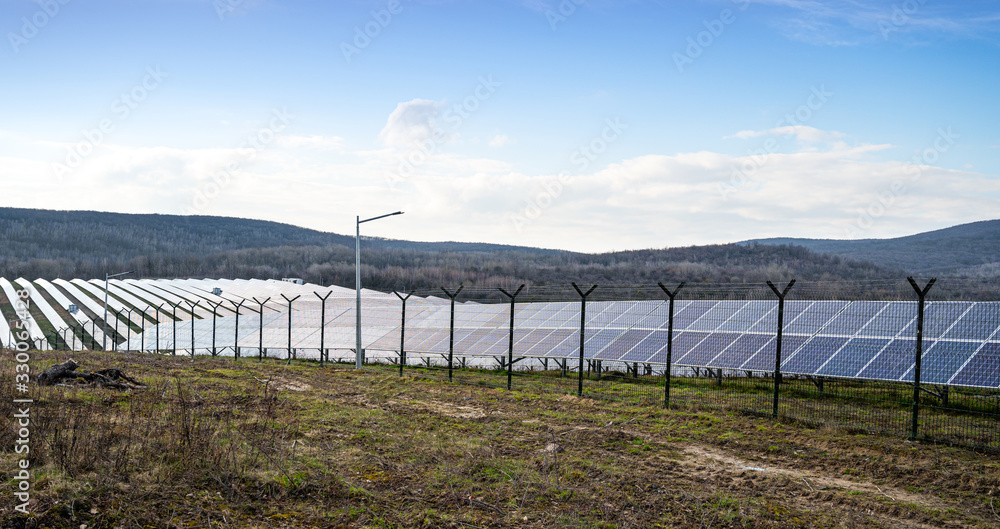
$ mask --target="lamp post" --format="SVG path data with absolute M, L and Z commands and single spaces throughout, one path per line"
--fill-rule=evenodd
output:
M 364 361 L 362 346 L 361 321 L 361 287 L 360 264 L 360 224 L 380 219 L 391 216 L 404 214 L 401 210 L 393 213 L 383 215 L 363 220 L 360 219 L 360 216 L 356 217 L 357 224 L 356 225 L 356 369 L 361 369 Z
M 132 273 L 132 271 L 128 271 L 126 272 L 118 273 L 109 275 L 106 272 L 105 277 L 105 294 L 104 305 L 103 334 L 102 341 L 103 339 L 102 350 L 106 351 L 107 331 L 108 301 L 108 288 L 109 279 L 112 278 Z

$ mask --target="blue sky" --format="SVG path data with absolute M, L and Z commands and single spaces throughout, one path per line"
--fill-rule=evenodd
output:
M 2 206 L 261 218 L 349 234 L 355 219 L 403 209 L 407 215 L 365 225 L 365 234 L 420 240 L 482 241 L 596 251 L 728 242 L 770 236 L 849 238 L 888 237 L 998 217 L 1000 190 L 1000 7 L 992 2 L 826 2 L 791 0 L 678 2 L 591 0 L 395 0 L 324 2 L 249 0 L 44 1 L 0 0 L 0 178 Z

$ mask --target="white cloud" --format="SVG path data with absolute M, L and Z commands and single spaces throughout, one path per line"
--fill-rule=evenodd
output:
M 769 236 L 845 237 L 864 215 L 872 217 L 861 234 L 867 237 L 897 236 L 996 216 L 996 204 L 1000 196 L 1000 176 L 908 164 L 906 160 L 885 160 L 888 145 L 850 144 L 840 141 L 804 146 L 793 152 L 741 157 L 708 151 L 634 156 L 573 176 L 526 172 L 498 159 L 437 152 L 394 189 L 387 187 L 385 175 L 398 167 L 398 152 L 392 148 L 362 151 L 348 149 L 338 137 L 278 135 L 275 142 L 260 149 L 188 149 L 102 145 L 59 187 L 52 172 L 51 147 L 38 148 L 34 139 L 11 139 L 0 154 L 0 185 L 5 189 L 3 205 L 154 213 L 185 213 L 199 200 L 202 214 L 269 219 L 347 234 L 353 229 L 353 215 L 398 210 L 407 211 L 405 222 L 373 223 L 368 234 L 420 240 L 463 240 L 532 245 L 590 251 L 725 242 Z M 839 137 L 814 128 L 760 131 L 806 138 Z M 239 167 L 219 186 L 219 174 L 230 163 Z M 753 163 L 745 178 L 734 180 L 734 171 Z M 527 221 L 518 226 L 512 220 L 519 215 Z M 752 130 L 742 136 L 757 137 Z
M 492 147 L 502 147 L 508 144 L 510 141 L 507 135 L 503 134 L 498 134 L 489 141 L 489 145 Z
M 399 103 L 396 108 L 390 115 L 385 126 L 380 132 L 378 137 L 385 145 L 393 147 L 414 147 L 431 139 L 434 135 L 436 130 L 440 130 L 435 124 L 442 115 L 444 103 L 421 99 L 412 99 L 414 100 Z
M 809 126 L 801 125 L 789 125 L 763 130 L 746 130 L 740 131 L 733 135 L 727 136 L 723 139 L 747 139 L 765 136 L 794 136 L 798 141 L 806 143 L 828 142 L 836 139 L 843 138 L 845 134 L 835 131 L 826 131 Z

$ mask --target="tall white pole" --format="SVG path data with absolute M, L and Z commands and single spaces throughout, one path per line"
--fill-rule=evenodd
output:
M 363 360 L 361 326 L 361 288 L 360 265 L 360 216 L 356 216 L 356 221 L 356 369 L 361 369 L 363 365 Z
M 109 276 L 106 272 L 105 277 L 105 292 L 104 307 L 102 347 L 102 350 L 107 351 L 107 326 L 108 304 L 108 284 Z
M 391 216 L 403 214 L 402 210 L 392 213 L 370 218 L 363 221 L 360 220 L 360 216 L 356 216 L 356 369 L 362 369 L 364 357 L 362 346 L 361 321 L 361 288 L 360 265 L 360 224 Z

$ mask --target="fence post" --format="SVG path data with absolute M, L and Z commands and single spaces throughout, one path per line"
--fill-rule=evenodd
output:
M 239 345 L 238 340 L 239 318 L 240 314 L 239 310 L 246 301 L 246 299 L 242 299 L 238 304 L 234 301 L 230 300 L 230 303 L 234 305 L 235 310 L 234 337 L 234 361 L 237 361 L 239 358 Z
M 113 313 L 115 317 L 115 324 L 114 329 L 115 337 L 112 339 L 113 351 L 117 352 L 117 344 L 118 344 L 117 340 L 120 335 L 118 331 L 118 326 L 121 314 L 121 313 L 111 308 L 111 313 Z
M 321 296 L 315 292 L 314 293 L 321 301 L 320 347 L 320 366 L 324 367 L 325 349 L 325 301 L 333 292 L 329 291 L 326 296 Z
M 598 285 L 594 285 L 588 290 L 584 292 L 577 286 L 575 282 L 570 283 L 581 297 L 581 310 L 579 350 L 578 385 L 578 396 L 582 396 L 583 386 L 584 354 L 585 331 L 586 313 L 586 301 L 588 296 L 596 289 Z
M 263 333 L 263 309 L 264 305 L 270 300 L 270 296 L 262 301 L 259 300 L 255 297 L 251 298 L 259 305 L 259 338 L 258 361 L 261 362 L 264 354 L 262 343 Z
M 194 309 L 200 304 L 200 300 L 193 302 L 187 301 L 187 302 L 191 307 L 191 356 L 193 361 L 195 354 L 195 341 L 194 334 L 195 316 Z
M 216 333 L 217 325 L 217 309 L 225 302 L 216 302 L 208 301 L 207 303 L 212 306 L 213 316 L 212 339 L 212 346 L 211 353 L 213 357 L 217 356 L 218 352 L 217 351 L 216 341 L 217 331 Z
M 676 295 L 686 283 L 682 281 L 672 293 L 663 283 L 658 282 L 657 284 L 669 298 L 667 354 L 665 374 L 664 399 L 664 404 L 665 408 L 669 408 L 672 362 L 672 343 L 673 335 L 674 307 Z
M 291 345 L 292 337 L 292 302 L 298 299 L 301 295 L 290 298 L 286 297 L 282 292 L 281 296 L 288 302 L 288 331 L 287 342 L 288 354 L 287 358 L 286 365 L 290 364 L 291 359 L 293 354 Z
M 163 303 L 156 306 L 157 313 L 156 322 L 156 349 L 155 351 L 158 355 L 160 351 L 160 329 L 161 319 L 160 314 Z
M 181 304 L 183 302 L 178 302 L 176 305 L 170 304 L 173 309 L 172 313 L 173 315 L 172 330 L 173 328 L 172 345 L 172 356 L 176 356 L 177 348 L 177 320 L 176 313 L 177 309 Z
M 916 335 L 914 369 L 914 386 L 910 440 L 916 440 L 918 433 L 919 408 L 920 390 L 923 327 L 926 295 L 937 280 L 933 278 L 921 289 L 912 277 L 907 277 L 908 281 L 918 296 L 917 324 Z
M 513 294 L 509 293 L 503 288 L 498 289 L 505 295 L 510 298 L 510 313 L 509 336 L 508 361 L 507 364 L 507 387 L 508 391 L 511 390 L 512 384 L 513 347 L 514 343 L 514 322 L 515 300 L 516 296 L 522 291 L 525 285 L 521 284 Z
M 779 392 L 781 380 L 781 359 L 782 345 L 783 323 L 783 314 L 785 297 L 795 283 L 795 279 L 792 279 L 781 292 L 771 281 L 767 281 L 767 284 L 778 298 L 778 311 L 775 362 L 772 417 L 777 419 L 778 413 L 778 406 Z
M 400 336 L 400 344 L 399 375 L 403 377 L 403 371 L 406 361 L 405 351 L 404 347 L 406 315 L 406 300 L 415 292 L 411 290 L 405 297 L 394 291 L 393 292 L 402 302 Z
M 448 373 L 449 381 L 453 381 L 453 359 L 454 335 L 455 299 L 465 286 L 461 285 L 453 294 L 443 287 L 441 289 L 450 299 L 450 330 L 449 343 L 448 366 Z

